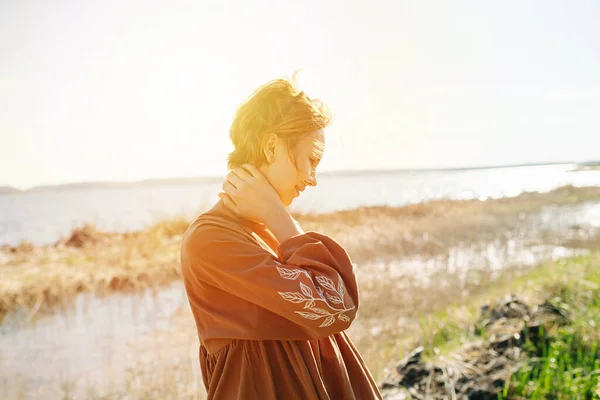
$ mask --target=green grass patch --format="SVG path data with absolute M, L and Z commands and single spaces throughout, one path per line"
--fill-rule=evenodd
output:
M 544 338 L 532 341 L 527 336 L 524 348 L 528 353 L 528 363 L 511 377 L 499 399 L 507 399 L 519 397 L 530 399 L 600 399 L 600 336 L 598 324 L 600 320 L 600 274 L 597 255 L 562 262 L 557 273 L 575 275 L 578 279 L 562 277 L 548 286 L 549 294 L 556 296 L 550 299 L 570 314 L 571 324 L 559 328 L 552 332 L 538 332 L 539 337 Z
M 547 331 L 527 332 L 524 337 L 527 363 L 512 376 L 499 395 L 499 400 L 510 399 L 600 399 L 600 300 L 600 251 L 589 255 L 549 262 L 526 271 L 508 271 L 494 282 L 482 293 L 469 299 L 468 304 L 456 304 L 422 318 L 420 322 L 421 338 L 420 343 L 425 349 L 423 355 L 433 359 L 440 355 L 451 353 L 464 343 L 486 336 L 485 329 L 477 323 L 480 307 L 515 293 L 530 304 L 541 304 L 545 299 L 569 315 L 569 324 L 561 327 L 557 326 Z
M 600 352 L 598 348 L 598 343 L 589 343 L 571 326 L 559 328 L 555 334 L 537 333 L 545 338 L 534 342 L 527 339 L 525 348 L 529 356 L 527 364 L 511 377 L 502 393 L 498 396 L 499 400 L 521 398 L 536 400 L 547 399 L 590 399 L 599 398 L 597 392 L 600 388 L 599 376 L 600 372 Z

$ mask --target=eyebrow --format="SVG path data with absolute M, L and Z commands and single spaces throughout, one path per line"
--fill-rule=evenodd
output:
M 320 160 L 322 159 L 324 152 L 324 143 L 320 142 L 316 142 L 313 147 L 312 154 L 313 156 L 318 158 Z

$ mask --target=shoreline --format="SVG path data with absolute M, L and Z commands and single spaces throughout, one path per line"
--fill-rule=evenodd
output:
M 586 256 L 574 257 L 543 263 L 520 275 L 509 274 L 498 279 L 484 292 L 473 296 L 464 302 L 454 302 L 427 314 L 424 322 L 412 341 L 412 347 L 398 355 L 385 371 L 385 377 L 379 381 L 385 399 L 412 399 L 427 395 L 439 398 L 470 396 L 493 399 L 562 397 L 577 394 L 577 398 L 593 398 L 593 392 L 600 396 L 600 336 L 596 324 L 600 311 L 600 254 L 597 250 Z
M 561 280 L 571 261 L 594 256 L 600 248 L 600 187 L 577 188 L 568 186 L 546 193 L 526 193 L 517 197 L 492 200 L 440 200 L 400 207 L 366 207 L 324 214 L 294 215 L 305 230 L 315 230 L 330 235 L 347 249 L 355 265 L 361 291 L 361 308 L 348 333 L 379 383 L 399 360 L 419 345 L 425 346 L 428 359 L 434 356 L 437 347 L 443 356 L 467 339 L 478 304 L 496 298 L 520 282 L 545 290 L 541 282 Z M 100 398 L 107 393 L 125 393 L 147 399 L 150 387 L 167 397 L 202 399 L 204 395 L 197 363 L 197 337 L 192 316 L 182 291 L 178 259 L 181 236 L 189 221 L 174 218 L 141 231 L 125 234 L 96 231 L 93 226 L 76 230 L 69 237 L 54 245 L 0 251 L 0 263 L 3 279 L 0 283 L 0 308 L 5 309 L 4 338 L 9 349 L 3 367 L 18 391 L 44 390 L 36 382 L 52 385 L 64 380 L 72 393 L 90 388 L 88 398 Z M 37 359 L 58 360 L 51 369 L 28 372 L 28 366 Z M 82 349 L 90 349 L 88 366 L 72 372 Z M 38 349 L 31 348 L 32 332 L 39 338 Z M 86 376 L 89 387 L 76 376 Z M 83 331 L 74 328 L 75 324 L 83 324 Z
M 80 292 L 94 292 L 100 296 L 117 291 L 137 291 L 152 287 L 160 287 L 180 278 L 178 257 L 181 238 L 189 223 L 183 217 L 159 223 L 144 230 L 126 233 L 98 232 L 92 224 L 75 229 L 69 238 L 64 238 L 53 245 L 34 246 L 25 242 L 13 247 L 6 245 L 0 247 L 0 265 L 4 278 L 0 284 L 0 319 L 18 306 L 37 311 L 51 310 L 56 305 L 66 304 Z M 361 264 L 390 261 L 413 256 L 432 258 L 445 252 L 450 248 L 468 243 L 475 244 L 487 237 L 517 235 L 527 223 L 531 229 L 536 230 L 536 214 L 546 207 L 570 207 L 591 202 L 600 202 L 600 187 L 579 188 L 567 186 L 545 193 L 524 193 L 516 197 L 484 200 L 439 200 L 399 207 L 366 207 L 323 214 L 293 214 L 305 231 L 313 230 L 332 236 L 347 249 L 354 262 Z M 571 235 L 572 245 L 585 245 L 587 238 Z M 549 238 L 548 244 L 558 244 L 559 238 Z
M 292 212 L 293 217 L 303 224 L 308 224 L 312 228 L 319 227 L 332 223 L 336 225 L 340 222 L 346 222 L 351 226 L 355 226 L 371 217 L 380 215 L 401 218 L 415 218 L 433 216 L 441 216 L 444 212 L 457 213 L 469 211 L 481 212 L 486 203 L 498 205 L 498 209 L 486 210 L 491 211 L 495 214 L 506 214 L 514 210 L 514 206 L 528 202 L 521 211 L 528 212 L 534 211 L 545 205 L 570 205 L 591 200 L 600 200 L 600 186 L 587 186 L 577 187 L 570 185 L 566 185 L 547 192 L 524 192 L 516 196 L 498 198 L 457 200 L 453 199 L 439 199 L 399 206 L 363 206 L 324 213 L 306 213 Z M 28 252 L 35 249 L 71 247 L 80 247 L 100 241 L 105 242 L 115 239 L 133 238 L 149 234 L 172 236 L 184 233 L 191 220 L 181 216 L 177 216 L 160 220 L 143 229 L 126 231 L 99 231 L 93 223 L 85 223 L 73 229 L 68 237 L 62 236 L 52 243 L 36 245 L 26 239 L 14 246 L 7 243 L 0 244 L 0 253 Z
M 225 175 L 193 176 L 178 176 L 162 178 L 152 178 L 130 181 L 80 181 L 61 183 L 36 185 L 23 189 L 8 185 L 0 185 L 0 195 L 7 194 L 18 194 L 34 192 L 88 189 L 98 189 L 132 187 L 140 187 L 156 185 L 220 183 L 225 179 Z M 557 161 L 553 162 L 523 163 L 499 165 L 462 166 L 450 167 L 375 169 L 351 170 L 340 170 L 324 171 L 319 174 L 324 177 L 332 177 L 354 175 L 363 175 L 397 173 L 443 172 L 498 169 L 507 168 L 573 165 L 577 167 L 572 171 L 578 171 L 580 167 L 593 166 L 600 166 L 597 161 L 580 162 L 572 161 Z
M 600 254 L 597 250 L 589 255 L 565 258 L 539 264 L 526 271 L 506 269 L 503 274 L 480 285 L 480 289 L 463 299 L 449 298 L 431 310 L 422 309 L 418 321 L 410 332 L 391 328 L 390 336 L 396 345 L 392 349 L 385 338 L 371 333 L 366 340 L 361 339 L 355 329 L 348 333 L 366 361 L 386 399 L 408 399 L 433 398 L 451 398 L 453 388 L 457 394 L 480 392 L 495 399 L 498 392 L 502 399 L 554 393 L 554 386 L 548 386 L 545 377 L 550 374 L 566 396 L 571 393 L 573 379 L 582 381 L 578 388 L 583 393 L 600 390 L 600 382 L 595 386 L 600 365 L 599 352 L 594 365 L 594 349 L 600 349 L 600 337 L 594 323 L 600 315 L 600 277 L 598 273 Z M 34 392 L 38 394 L 53 390 L 57 399 L 75 396 L 99 400 L 107 397 L 140 399 L 153 398 L 176 398 L 199 400 L 206 398 L 197 359 L 197 340 L 192 317 L 186 309 L 173 316 L 171 330 L 141 335 L 110 363 L 101 385 L 66 375 L 60 378 L 60 386 L 52 381 L 39 388 L 16 375 L 11 385 L 0 389 L 10 398 L 27 398 Z M 519 318 L 523 306 L 534 314 L 540 307 L 547 312 L 558 309 L 567 311 L 568 319 L 557 328 L 544 324 L 546 331 L 541 342 L 523 331 L 523 318 Z M 544 348 L 569 346 L 572 342 L 574 353 L 556 352 L 556 364 L 542 353 Z M 364 351 L 367 342 L 376 342 L 378 349 L 375 362 Z M 573 362 L 592 374 L 579 374 L 571 366 Z M 494 323 L 487 316 L 498 314 Z M 116 369 L 115 363 L 126 363 Z M 366 317 L 361 313 L 356 322 Z

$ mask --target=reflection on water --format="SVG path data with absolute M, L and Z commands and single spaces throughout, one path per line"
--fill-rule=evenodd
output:
M 83 294 L 76 298 L 74 305 L 62 312 L 49 317 L 43 317 L 33 323 L 24 313 L 16 313 L 8 316 L 0 326 L 0 398 L 14 398 L 20 391 L 25 393 L 42 388 L 49 391 L 57 382 L 76 381 L 83 385 L 102 386 L 115 356 L 127 351 L 126 346 L 150 333 L 169 329 L 171 318 L 177 310 L 188 305 L 182 282 L 177 282 L 156 292 L 149 290 L 140 294 L 116 294 L 102 298 Z M 122 372 L 127 365 L 118 365 L 118 370 Z M 193 324 L 188 328 L 194 330 Z
M 597 234 L 600 230 L 600 203 L 589 202 L 573 206 L 557 206 L 545 207 L 535 216 L 528 219 L 514 232 L 501 234 L 498 238 L 487 241 L 460 244 L 449 249 L 441 255 L 433 257 L 427 256 L 406 257 L 399 260 L 389 261 L 378 264 L 378 268 L 387 271 L 392 276 L 401 277 L 409 273 L 425 282 L 432 278 L 435 272 L 442 269 L 447 272 L 457 274 L 461 281 L 468 279 L 469 272 L 473 270 L 485 270 L 496 276 L 505 266 L 534 266 L 542 260 L 552 260 L 589 253 L 584 249 L 575 249 L 547 243 L 551 241 L 571 239 L 575 236 L 586 238 Z M 571 233 L 573 227 L 578 229 Z
M 577 214 L 576 213 L 577 223 L 581 225 L 588 225 L 596 228 L 600 228 L 600 203 L 588 203 L 583 205 L 582 206 L 582 212 Z
M 435 273 L 442 270 L 453 275 L 459 281 L 464 281 L 473 270 L 482 270 L 495 275 L 508 265 L 531 266 L 538 264 L 542 260 L 556 260 L 561 258 L 585 254 L 590 251 L 583 249 L 574 249 L 557 246 L 539 245 L 530 247 L 524 246 L 516 246 L 514 241 L 510 241 L 507 248 L 506 244 L 490 243 L 484 249 L 473 247 L 457 247 L 449 249 L 448 254 L 443 256 L 427 257 L 420 256 L 403 258 L 399 260 L 389 260 L 372 263 L 358 271 L 359 276 L 383 275 L 387 278 L 400 278 L 411 275 L 411 282 L 418 282 L 423 286 L 428 286 L 432 279 L 436 279 Z

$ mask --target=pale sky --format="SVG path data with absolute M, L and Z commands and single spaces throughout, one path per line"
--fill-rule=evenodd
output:
M 301 87 L 309 96 L 322 98 L 334 111 L 336 120 L 327 132 L 327 147 L 321 170 L 455 167 L 569 160 L 578 161 L 600 159 L 600 1 L 594 1 L 370 1 L 188 1 L 56 1 L 0 0 L 0 184 L 26 188 L 34 185 L 103 180 L 135 180 L 151 178 L 226 174 L 226 154 L 232 149 L 227 132 L 237 104 L 258 85 L 302 68 Z

